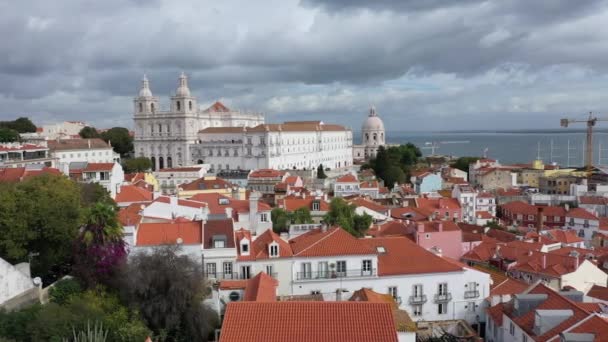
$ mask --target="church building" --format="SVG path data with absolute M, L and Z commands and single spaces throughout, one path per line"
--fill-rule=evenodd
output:
M 376 157 L 379 147 L 385 145 L 385 128 L 382 119 L 378 116 L 373 105 L 370 109 L 368 117 L 364 122 L 362 126 L 361 133 L 362 138 L 361 141 L 361 145 L 355 145 L 353 148 L 353 156 L 355 160 L 368 160 Z

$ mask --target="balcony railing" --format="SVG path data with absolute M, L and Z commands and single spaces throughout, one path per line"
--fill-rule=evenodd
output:
M 205 276 L 207 279 L 218 280 L 237 280 L 253 278 L 255 274 L 250 273 L 250 277 L 244 277 L 244 275 L 236 272 L 230 273 L 222 273 L 218 272 L 214 273 L 205 272 Z M 277 273 L 273 273 L 269 275 L 276 280 L 278 276 L 278 274 Z
M 448 302 L 452 300 L 452 294 L 450 293 L 444 293 L 442 294 L 436 294 L 434 297 L 434 301 L 437 303 Z
M 372 277 L 377 275 L 376 269 L 366 270 L 358 269 L 360 270 L 354 270 L 338 271 L 332 270 L 312 272 L 296 272 L 296 280 L 304 281 L 313 280 L 333 279 L 348 278 Z
M 465 291 L 464 296 L 465 299 L 476 298 L 480 296 L 480 292 L 476 290 L 472 290 L 468 291 Z
M 427 302 L 427 296 L 425 295 L 419 295 L 417 296 L 410 296 L 409 299 L 409 303 L 413 305 L 423 304 Z

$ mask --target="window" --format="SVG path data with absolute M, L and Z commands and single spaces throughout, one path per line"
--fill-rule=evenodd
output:
M 260 216 L 260 222 L 268 222 L 268 214 L 266 213 L 261 213 Z
M 216 239 L 218 240 L 214 240 L 214 248 L 225 248 L 225 240 L 221 239 Z
M 534 220 L 534 215 L 528 215 L 528 220 L 530 221 Z
M 223 265 L 223 269 L 224 277 L 226 278 L 231 277 L 232 273 L 232 263 L 230 262 L 224 262 Z
M 392 286 L 388 287 L 388 294 L 390 294 L 393 298 L 393 299 L 397 300 L 398 296 L 398 291 L 396 286 Z
M 311 263 L 307 262 L 301 264 L 301 273 L 300 278 L 303 279 L 311 279 L 312 275 L 311 267 Z
M 270 245 L 270 257 L 278 257 L 279 255 L 279 249 L 278 245 L 274 244 L 275 245 Z
M 321 291 L 319 290 L 312 290 L 311 293 L 311 295 L 320 295 L 321 293 Z
M 189 101 L 189 110 L 192 111 L 192 101 Z
M 528 338 L 526 334 L 524 333 L 522 333 L 522 342 L 527 342 L 528 340 Z
M 422 316 L 422 305 L 413 305 L 413 315 L 417 317 Z
M 216 276 L 216 263 L 207 263 L 206 266 L 207 273 L 208 277 L 212 277 L 215 278 Z
M 340 275 L 345 276 L 346 274 L 346 261 L 337 261 L 336 264 L 336 270 L 339 276 Z
M 372 260 L 363 260 L 362 263 L 362 275 L 371 275 L 372 273 Z
M 511 336 L 514 336 L 515 332 L 515 328 L 513 322 L 510 322 L 509 327 L 509 332 Z
M 423 296 L 423 285 L 421 284 L 416 284 L 418 285 L 413 285 L 413 296 L 417 298 Z
M 318 278 L 324 279 L 329 277 L 329 273 L 328 262 L 319 262 L 318 265 Z
M 242 279 L 249 279 L 250 277 L 250 266 L 241 266 L 241 271 Z
M 241 248 L 242 252 L 249 252 L 249 245 L 247 243 L 243 243 L 245 244 L 242 244 Z
M 273 265 L 267 265 L 266 268 L 266 273 L 271 276 L 273 275 Z
M 177 111 L 180 111 L 181 109 L 181 105 L 180 101 L 177 101 L 176 104 Z
M 438 306 L 438 314 L 447 314 L 447 303 L 439 303 Z
M 476 304 L 475 302 L 468 302 L 466 306 L 467 312 L 472 313 L 474 313 L 475 312 Z
M 587 228 L 589 227 L 589 220 L 585 219 L 584 222 L 584 227 Z
M 441 295 L 447 295 L 448 290 L 447 285 L 447 283 L 440 283 L 438 286 L 438 294 Z
M 312 210 L 315 211 L 319 211 L 320 209 L 320 203 L 315 201 L 315 202 L 312 203 Z
M 141 103 L 139 103 L 139 111 L 140 113 L 143 112 L 143 104 Z

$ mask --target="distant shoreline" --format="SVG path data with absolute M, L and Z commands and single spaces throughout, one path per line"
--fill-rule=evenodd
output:
M 515 129 L 511 130 L 456 130 L 434 131 L 387 131 L 387 137 L 392 133 L 434 134 L 495 134 L 571 134 L 586 133 L 586 129 L 550 129 L 520 130 Z M 599 129 L 594 129 L 594 133 L 608 133 L 608 129 L 601 129 L 597 128 Z

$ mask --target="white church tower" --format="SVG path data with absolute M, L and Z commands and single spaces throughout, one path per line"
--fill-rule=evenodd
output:
M 377 114 L 373 105 L 370 109 L 368 117 L 364 122 L 362 126 L 362 143 L 364 151 L 364 159 L 374 158 L 377 154 L 379 146 L 385 145 L 385 130 L 383 122 Z

